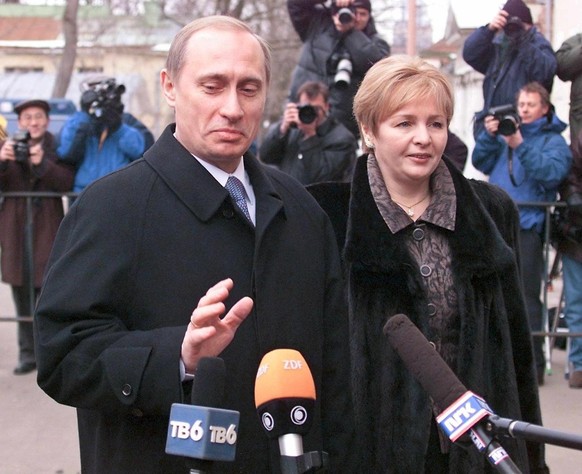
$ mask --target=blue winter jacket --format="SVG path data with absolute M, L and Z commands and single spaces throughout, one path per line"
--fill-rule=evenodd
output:
M 465 41 L 463 47 L 463 59 L 477 71 L 485 75 L 483 83 L 483 92 L 484 104 L 483 109 L 475 114 L 474 138 L 476 138 L 483 129 L 482 121 L 492 106 L 511 104 L 515 103 L 517 91 L 526 84 L 535 81 L 539 82 L 551 93 L 553 79 L 557 69 L 557 61 L 551 44 L 534 26 L 515 40 L 510 39 L 502 32 L 497 34 L 490 30 L 486 25 L 474 31 Z M 507 60 L 503 60 L 503 48 L 507 48 Z
M 124 123 L 114 132 L 107 136 L 103 144 L 99 147 L 100 136 L 89 114 L 83 111 L 79 111 L 72 115 L 64 125 L 60 133 L 60 139 L 57 153 L 62 160 L 77 166 L 73 191 L 80 192 L 89 184 L 97 179 L 118 169 L 141 157 L 145 150 L 145 139 L 139 130 Z
M 489 176 L 489 182 L 500 186 L 517 202 L 549 202 L 555 200 L 558 186 L 568 173 L 571 165 L 572 157 L 570 149 L 561 134 L 567 126 L 552 113 L 550 122 L 545 116 L 530 124 L 522 124 L 520 128 L 524 142 L 513 150 L 513 173 L 516 186 L 511 182 L 508 166 L 508 146 L 501 135 L 493 136 L 484 131 L 478 136 L 472 156 L 472 161 L 475 168 Z M 520 206 L 520 224 L 522 229 L 534 229 L 542 232 L 546 212 L 542 207 Z

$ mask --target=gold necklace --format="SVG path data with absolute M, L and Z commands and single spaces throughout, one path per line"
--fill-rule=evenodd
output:
M 427 199 L 430 195 L 430 190 L 422 199 L 415 203 L 411 205 L 410 206 L 399 202 L 392 198 L 392 201 L 404 208 L 406 208 L 405 212 L 406 212 L 408 216 L 412 218 L 414 216 L 414 212 L 413 208 Z

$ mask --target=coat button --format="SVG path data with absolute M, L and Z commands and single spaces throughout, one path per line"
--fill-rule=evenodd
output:
M 143 417 L 143 411 L 140 409 L 136 408 L 132 408 L 131 413 L 133 415 L 136 417 Z
M 222 210 L 222 214 L 225 218 L 230 219 L 234 218 L 235 214 L 234 209 L 230 206 L 224 206 Z
M 431 267 L 428 265 L 425 264 L 420 267 L 420 272 L 423 277 L 427 277 L 431 275 L 432 271 Z
M 303 154 L 301 153 L 299 153 L 297 157 L 298 157 L 299 160 L 302 160 L 303 158 Z
M 122 394 L 125 396 L 130 396 L 132 392 L 132 388 L 131 385 L 127 384 L 124 384 L 122 388 Z
M 430 303 L 427 305 L 428 311 L 429 316 L 434 316 L 436 313 L 437 312 L 436 305 Z
M 424 236 L 424 231 L 422 228 L 418 227 L 413 230 L 412 235 L 414 240 L 419 241 L 423 240 Z

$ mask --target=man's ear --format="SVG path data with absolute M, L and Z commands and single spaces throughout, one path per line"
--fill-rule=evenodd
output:
M 160 73 L 160 80 L 164 96 L 168 104 L 173 108 L 175 104 L 175 90 L 174 83 L 170 77 L 168 73 L 167 69 L 163 68 Z

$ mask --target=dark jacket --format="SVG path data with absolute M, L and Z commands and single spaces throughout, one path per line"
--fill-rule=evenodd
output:
M 302 132 L 297 128 L 290 128 L 284 136 L 280 134 L 280 121 L 272 125 L 263 139 L 259 151 L 259 157 L 264 163 L 273 164 L 305 185 L 325 181 L 350 181 L 356 157 L 357 141 L 351 132 L 334 118 L 330 117 L 317 128 L 316 135 L 303 140 Z
M 43 160 L 39 166 L 32 166 L 28 163 L 12 161 L 8 162 L 0 162 L 0 192 L 66 192 L 72 189 L 75 169 L 57 160 L 55 140 L 51 132 L 46 132 L 42 145 L 44 153 Z M 25 259 L 25 233 L 27 228 L 26 215 L 26 198 L 2 197 L 0 193 L 0 237 L 2 281 L 14 286 L 25 286 L 28 282 L 27 275 L 24 275 L 23 266 Z M 32 237 L 34 272 L 33 280 L 35 288 L 40 288 L 44 272 L 59 225 L 63 217 L 63 203 L 61 198 L 37 198 L 32 199 Z
M 370 190 L 365 157 L 358 159 L 352 185 L 344 257 L 349 279 L 349 298 L 354 400 L 357 433 L 362 456 L 362 473 L 423 473 L 432 414 L 428 396 L 403 365 L 383 334 L 383 328 L 390 315 L 405 313 L 430 341 L 428 306 L 418 265 L 407 249 L 402 233 L 391 234 L 378 210 Z M 529 326 L 520 289 L 517 248 L 518 222 L 516 206 L 503 191 L 482 181 L 469 181 L 449 163 L 458 202 L 455 229 L 449 236 L 453 265 L 453 276 L 458 294 L 460 326 L 457 366 L 452 368 L 463 384 L 470 390 L 482 396 L 499 416 L 541 424 L 541 418 Z M 503 439 L 503 445 L 523 472 L 544 472 L 543 448 L 533 442 L 529 447 L 529 470 L 525 442 Z M 452 445 L 449 473 L 491 472 L 483 455 L 475 449 Z M 333 222 L 338 231 L 345 225 L 346 190 L 329 188 L 317 193 L 320 201 L 338 221 Z
M 297 89 L 306 81 L 321 81 L 330 87 L 331 114 L 347 127 L 358 138 L 359 132 L 352 110 L 352 102 L 358 87 L 368 69 L 376 62 L 390 54 L 390 48 L 387 42 L 378 35 L 372 17 L 364 31 L 353 30 L 343 38 L 334 26 L 330 10 L 323 7 L 321 0 L 286 0 L 291 21 L 303 44 L 298 63 L 293 73 L 290 87 L 289 100 L 297 102 Z M 351 82 L 348 87 L 342 88 L 334 85 L 337 62 L 331 58 L 341 52 L 347 52 L 352 64 Z
M 186 473 L 183 460 L 164 453 L 171 403 L 188 403 L 188 383 L 180 383 L 180 350 L 190 315 L 209 287 L 228 276 L 235 282 L 226 308 L 244 296 L 251 296 L 255 303 L 252 313 L 238 330 L 233 341 L 220 355 L 226 363 L 227 380 L 223 407 L 241 412 L 236 463 L 217 463 L 212 472 L 278 473 L 279 453 L 277 442 L 269 442 L 259 422 L 254 402 L 254 381 L 262 355 L 276 348 L 295 348 L 305 357 L 315 381 L 317 396 L 314 425 L 304 440 L 306 451 L 326 449 L 336 467 L 349 454 L 350 422 L 347 327 L 338 254 L 329 220 L 300 184 L 282 172 L 262 165 L 250 155 L 244 158 L 257 200 L 255 230 L 234 207 L 228 193 L 174 137 L 171 125 L 143 158 L 93 184 L 77 199 L 62 223 L 38 306 L 36 332 L 39 385 L 58 402 L 77 407 L 83 473 Z
M 568 175 L 559 187 L 560 200 L 567 203 L 567 207 L 558 208 L 558 214 L 564 217 L 553 228 L 554 243 L 560 252 L 582 263 L 582 129 L 578 135 L 577 139 L 571 146 L 573 159 L 572 166 Z
M 563 81 L 571 81 L 570 98 L 570 111 L 569 115 L 571 144 L 575 142 L 580 132 L 582 132 L 582 32 L 565 40 L 556 53 L 557 63 L 557 75 Z
M 550 42 L 534 27 L 523 33 L 518 41 L 509 41 L 503 32 L 496 34 L 487 27 L 483 26 L 474 31 L 465 41 L 463 47 L 463 59 L 477 71 L 485 75 L 483 83 L 483 91 L 484 105 L 483 109 L 475 114 L 474 138 L 484 129 L 482 122 L 490 107 L 515 103 L 517 93 L 521 87 L 530 82 L 535 81 L 540 82 L 550 93 L 557 66 L 556 58 Z

